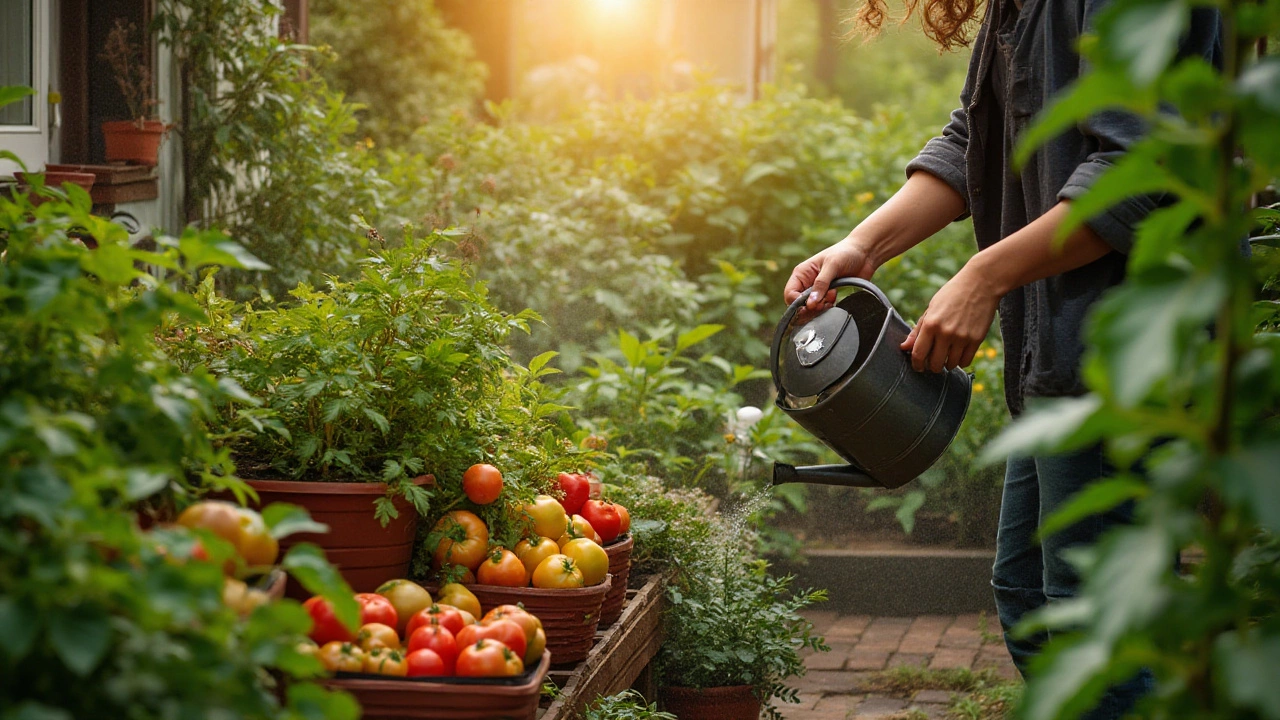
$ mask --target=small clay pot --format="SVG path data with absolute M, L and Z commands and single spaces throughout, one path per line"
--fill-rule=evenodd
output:
M 154 166 L 158 164 L 158 152 L 168 127 L 165 123 L 157 120 L 147 120 L 140 123 L 131 120 L 105 122 L 101 125 L 105 144 L 105 155 L 108 162 L 123 162 L 147 166 Z
M 386 485 L 379 483 L 349 483 L 248 480 L 259 496 L 258 509 L 278 501 L 305 507 L 315 521 L 329 525 L 329 532 L 324 534 L 301 533 L 290 536 L 280 542 L 281 557 L 292 546 L 301 542 L 317 543 L 355 592 L 371 592 L 387 580 L 407 577 L 420 515 L 404 497 L 395 497 L 394 502 L 399 514 L 384 527 L 375 517 L 374 501 L 387 493 Z M 296 599 L 305 599 L 309 594 L 291 577 L 285 594 Z M 414 484 L 427 486 L 435 481 L 431 476 L 422 476 Z
M 665 710 L 675 715 L 682 720 L 758 720 L 761 709 L 761 702 L 753 695 L 751 685 L 704 688 L 690 688 L 671 686 L 661 688 L 660 695 Z
M 612 584 L 603 602 L 600 613 L 600 625 L 605 628 L 617 621 L 622 615 L 628 583 L 631 553 L 635 542 L 629 534 L 604 547 L 609 559 L 608 571 L 612 579 Z

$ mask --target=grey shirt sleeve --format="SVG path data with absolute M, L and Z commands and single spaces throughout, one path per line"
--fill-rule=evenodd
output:
M 1058 194 L 1058 199 L 1069 201 L 1083 196 L 1103 173 L 1113 166 L 1133 144 L 1140 140 L 1145 131 L 1145 124 L 1140 118 L 1128 113 L 1109 111 L 1097 113 L 1080 126 L 1080 131 L 1095 147 L 1081 164 L 1076 167 Z M 1125 199 L 1086 221 L 1086 225 L 1112 248 L 1126 255 L 1133 247 L 1135 227 L 1163 202 L 1164 195 L 1140 195 Z
M 943 129 L 941 135 L 928 141 L 922 150 L 906 167 L 906 177 L 921 169 L 944 181 L 964 199 L 965 211 L 954 220 L 964 220 L 970 216 L 970 198 L 967 179 L 967 166 L 966 155 L 969 142 L 969 108 L 973 90 L 972 85 L 974 73 L 972 65 L 960 97 L 960 106 L 951 113 L 949 122 Z M 976 52 L 970 62 L 975 64 L 978 60 Z

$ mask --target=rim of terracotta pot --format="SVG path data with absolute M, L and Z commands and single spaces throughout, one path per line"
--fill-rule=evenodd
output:
M 130 129 L 134 131 L 146 133 L 167 132 L 171 126 L 163 121 L 155 119 L 149 119 L 142 121 L 141 125 L 135 120 L 125 120 L 103 121 L 102 126 L 103 130 L 117 131 L 126 129 Z
M 271 492 L 303 492 L 313 494 L 379 495 L 386 494 L 387 484 L 380 482 L 328 482 L 296 480 L 268 480 L 246 479 L 246 482 L 256 489 Z M 412 484 L 419 486 L 427 486 L 434 485 L 434 475 L 424 475 L 413 479 Z
M 755 687 L 750 685 L 735 685 L 731 686 L 719 686 L 703 688 L 697 688 L 681 686 L 663 686 L 662 691 L 686 696 L 717 697 L 740 695 L 744 693 L 750 693 Z

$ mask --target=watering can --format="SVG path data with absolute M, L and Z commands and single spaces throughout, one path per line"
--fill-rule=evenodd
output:
M 807 290 L 790 305 L 778 324 L 771 349 L 770 368 L 777 391 L 777 406 L 849 464 L 799 467 L 777 462 L 773 470 L 773 484 L 797 482 L 892 489 L 902 486 L 924 472 L 943 454 L 960 428 L 971 397 L 972 376 L 957 367 L 941 373 L 917 372 L 911 367 L 910 355 L 899 348 L 911 330 L 882 291 L 871 282 L 854 277 L 835 280 L 830 288 L 855 288 L 832 307 L 810 317 L 799 313 L 813 289 Z

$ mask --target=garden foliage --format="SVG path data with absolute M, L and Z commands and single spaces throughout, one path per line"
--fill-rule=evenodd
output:
M 1276 220 L 1275 208 L 1251 208 L 1251 198 L 1280 174 L 1280 57 L 1250 61 L 1256 39 L 1280 31 L 1280 2 L 1227 2 L 1215 4 L 1222 14 L 1225 44 L 1222 68 L 1175 53 L 1196 5 L 1182 0 L 1115 0 L 1082 48 L 1093 69 L 1024 135 L 1018 157 L 1096 111 L 1119 110 L 1141 115 L 1151 130 L 1073 206 L 1064 232 L 1125 197 L 1151 193 L 1165 202 L 1138 230 L 1126 284 L 1101 301 L 1088 326 L 1085 374 L 1091 393 L 1047 404 L 1014 424 L 990 449 L 991 454 L 1065 451 L 1101 442 L 1120 469 L 1113 478 L 1092 485 L 1043 523 L 1041 533 L 1050 533 L 1124 502 L 1135 501 L 1138 521 L 1075 555 L 1085 579 L 1080 597 L 1050 605 L 1023 629 L 1050 628 L 1055 636 L 1027 688 L 1024 715 L 1035 720 L 1074 717 L 1095 703 L 1106 686 L 1148 668 L 1159 684 L 1140 710 L 1147 716 L 1170 718 L 1280 718 L 1280 686 L 1274 680 L 1280 657 L 1280 544 L 1280 500 L 1276 471 L 1280 458 L 1280 337 L 1274 333 L 1277 302 L 1262 295 L 1240 241 Z M 1175 563 L 1180 550 L 1195 546 L 1204 554 L 1180 572 Z

